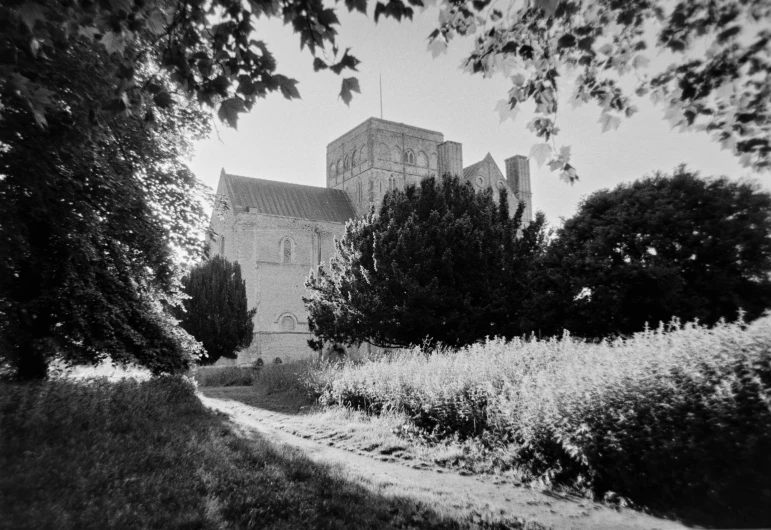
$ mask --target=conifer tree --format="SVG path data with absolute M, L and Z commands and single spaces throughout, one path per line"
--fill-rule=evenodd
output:
M 201 362 L 208 365 L 215 362 L 220 358 L 235 358 L 235 352 L 250 345 L 252 341 L 254 324 L 253 319 L 257 309 L 248 309 L 245 282 L 242 278 L 240 266 L 237 262 L 231 262 L 221 256 L 216 256 L 193 268 L 182 280 L 183 290 L 190 298 L 183 302 L 185 312 L 178 311 L 177 315 L 180 320 L 180 326 L 202 343 L 208 355 Z
M 490 336 L 513 336 L 523 332 L 520 300 L 527 297 L 529 268 L 534 261 L 527 257 L 538 253 L 543 242 L 544 217 L 540 216 L 517 236 L 523 209 L 521 204 L 513 218 L 509 218 L 504 192 L 497 204 L 491 192 L 476 193 L 471 186 L 455 177 L 446 176 L 440 180 L 429 178 L 422 180 L 419 185 L 391 191 L 385 196 L 379 212 L 349 223 L 328 267 L 320 266 L 305 284 L 311 294 L 305 300 L 309 313 L 309 327 L 317 337 L 310 345 L 318 350 L 327 342 L 353 344 L 366 342 L 385 347 L 408 347 L 416 344 L 462 346 Z

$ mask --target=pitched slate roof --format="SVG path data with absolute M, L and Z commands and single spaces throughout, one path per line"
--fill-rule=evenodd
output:
M 234 212 L 241 208 L 247 208 L 257 213 L 317 221 L 346 222 L 357 214 L 348 196 L 344 191 L 240 176 L 225 173 L 223 169 L 221 176 L 226 187 Z
M 464 168 L 463 173 L 463 179 L 468 180 L 473 177 L 479 167 L 483 164 L 484 160 L 482 160 Z
M 468 180 L 473 177 L 477 170 L 482 166 L 489 161 L 495 164 L 495 162 L 490 153 L 488 152 L 486 156 L 481 160 L 471 165 L 464 168 L 463 173 L 463 179 Z

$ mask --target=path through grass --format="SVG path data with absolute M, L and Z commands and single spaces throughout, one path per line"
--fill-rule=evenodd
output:
M 159 378 L 146 381 L 61 381 L 32 385 L 1 384 L 0 393 L 0 505 L 2 509 L 0 528 L 154 528 L 175 529 L 255 528 L 266 529 L 330 528 L 406 528 L 420 516 L 421 528 L 468 528 L 468 521 L 451 520 L 409 499 L 379 496 L 348 480 L 337 469 L 315 463 L 291 448 L 273 445 L 258 436 L 248 440 L 238 435 L 224 417 L 208 410 L 199 402 L 192 385 L 179 378 Z

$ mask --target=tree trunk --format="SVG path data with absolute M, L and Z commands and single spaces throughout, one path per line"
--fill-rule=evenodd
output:
M 46 378 L 48 374 L 48 362 L 44 353 L 41 349 L 36 347 L 29 341 L 26 341 L 18 346 L 17 378 L 21 380 L 41 380 Z

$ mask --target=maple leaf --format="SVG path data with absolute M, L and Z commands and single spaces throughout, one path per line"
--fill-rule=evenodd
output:
M 287 99 L 301 99 L 299 92 L 296 87 L 298 80 L 288 78 L 285 76 L 279 74 L 274 76 L 273 75 L 273 79 L 278 82 L 279 87 L 283 96 Z
M 345 51 L 343 56 L 339 62 L 329 67 L 334 73 L 339 75 L 346 67 L 352 70 L 357 71 L 357 66 L 360 62 L 357 58 L 349 54 L 350 48 L 345 50 Z M 315 68 L 315 62 L 314 65 Z
M 105 47 L 106 51 L 110 54 L 117 53 L 122 55 L 127 45 L 125 33 L 107 32 L 100 41 Z
M 366 0 L 345 0 L 345 4 L 349 12 L 356 10 L 362 13 L 366 14 L 366 10 L 367 2 Z
M 543 163 L 548 159 L 552 152 L 552 149 L 550 145 L 546 143 L 542 143 L 540 144 L 536 144 L 531 147 L 530 153 L 529 157 L 533 159 L 537 162 L 539 167 L 543 166 Z
M 238 113 L 242 112 L 246 112 L 243 99 L 239 97 L 235 97 L 223 101 L 218 111 L 218 116 L 220 120 L 225 122 L 235 129 L 237 129 Z
M 154 35 L 160 35 L 165 31 L 167 22 L 167 18 L 163 11 L 157 8 L 155 8 L 146 19 L 145 24 L 149 31 Z
M 612 130 L 616 130 L 620 125 L 621 119 L 606 112 L 602 112 L 598 121 L 601 125 L 601 130 L 603 133 Z
M 40 86 L 34 85 L 29 92 L 28 101 L 33 113 L 33 116 L 40 127 L 44 127 L 48 125 L 45 116 L 46 109 L 52 105 L 52 100 L 51 98 L 54 94 L 54 92 Z
M 650 62 L 648 58 L 642 55 L 636 55 L 632 61 L 632 65 L 634 69 L 641 68 L 646 68 Z
M 313 65 L 314 72 L 318 72 L 320 70 L 326 69 L 330 67 L 325 63 L 325 61 L 324 60 L 318 57 L 317 56 L 314 60 Z
M 511 80 L 514 85 L 518 87 L 524 85 L 526 79 L 524 75 L 521 73 L 517 73 L 511 76 Z
M 567 165 L 565 169 L 560 173 L 560 179 L 572 185 L 580 179 L 575 169 L 571 166 Z
M 429 41 L 427 46 L 427 50 L 431 52 L 432 58 L 436 58 L 443 54 L 447 53 L 448 45 L 443 38 L 439 37 L 435 37 Z
M 503 99 L 498 101 L 496 105 L 494 110 L 499 113 L 500 121 L 499 123 L 503 123 L 507 119 L 515 120 L 519 112 L 519 108 L 511 105 L 510 100 Z
M 359 83 L 357 78 L 352 77 L 343 79 L 341 89 L 339 96 L 348 107 L 352 98 L 352 92 L 360 93 Z

